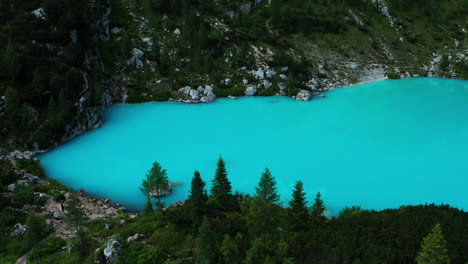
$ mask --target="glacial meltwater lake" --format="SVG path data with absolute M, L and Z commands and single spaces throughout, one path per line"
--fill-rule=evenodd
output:
M 236 99 L 219 99 L 209 104 L 187 104 L 171 102 L 161 102 L 127 105 L 114 105 L 106 111 L 104 125 L 46 153 L 38 156 L 47 176 L 76 190 L 83 188 L 87 194 L 110 199 L 131 209 L 142 209 L 145 199 L 138 188 L 154 161 L 158 161 L 167 171 L 170 181 L 182 183 L 164 200 L 167 204 L 186 199 L 194 170 L 199 170 L 209 189 L 219 155 L 223 155 L 234 191 L 253 194 L 261 174 L 267 166 L 277 180 L 277 187 L 285 206 L 290 198 L 294 182 L 302 179 L 310 203 L 317 192 L 321 192 L 330 215 L 336 215 L 342 207 L 358 205 L 366 209 L 396 208 L 402 205 L 433 203 L 445 203 L 468 210 L 468 81 L 427 78 L 412 78 L 408 79 L 378 81 L 325 92 L 326 98 L 317 98 L 305 103 L 284 97 L 247 97 Z

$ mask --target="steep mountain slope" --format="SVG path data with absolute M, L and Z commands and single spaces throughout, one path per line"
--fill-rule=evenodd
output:
M 115 0 L 111 2 L 80 1 L 32 0 L 17 2 L 0 0 L 0 43 L 4 48 L 1 54 L 0 89 L 0 148 L 43 149 L 81 133 L 99 124 L 102 118 L 102 110 L 112 101 L 129 103 L 171 99 L 192 102 L 210 102 L 216 97 L 250 95 L 284 95 L 306 100 L 324 90 L 365 81 L 404 76 L 430 76 L 460 78 L 468 78 L 467 46 L 466 35 L 467 30 L 468 2 L 461 0 L 440 1 L 378 0 L 322 0 L 318 1 L 282 0 L 204 1 L 188 0 Z

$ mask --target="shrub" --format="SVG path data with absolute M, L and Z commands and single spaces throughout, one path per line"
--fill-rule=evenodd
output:
M 399 79 L 401 78 L 400 75 L 394 72 L 390 72 L 392 73 L 387 73 L 387 77 L 390 79 Z
M 34 200 L 34 195 L 33 191 L 30 187 L 26 186 L 19 186 L 17 190 L 15 191 L 13 195 L 12 200 L 16 207 L 22 207 L 27 204 L 33 204 Z
M 62 239 L 58 237 L 50 237 L 42 241 L 36 246 L 33 248 L 29 255 L 28 260 L 41 259 L 58 251 L 64 246 L 65 246 L 65 241 Z

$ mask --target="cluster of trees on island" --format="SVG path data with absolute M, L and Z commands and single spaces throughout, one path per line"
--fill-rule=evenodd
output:
M 343 209 L 337 217 L 328 218 L 325 214 L 326 209 L 320 193 L 316 194 L 313 205 L 309 207 L 302 181 L 296 181 L 288 207 L 282 207 L 277 191 L 275 178 L 268 169 L 263 172 L 256 188 L 253 196 L 233 193 L 226 169 L 224 160 L 220 157 L 218 161 L 209 196 L 205 188 L 206 184 L 198 171 L 194 172 L 188 197 L 183 205 L 177 205 L 166 208 L 159 198 L 158 191 L 169 189 L 168 173 L 155 161 L 140 189 L 148 198 L 141 215 L 164 214 L 179 227 L 183 227 L 194 239 L 194 249 L 195 263 L 415 263 L 421 264 L 436 263 L 450 263 L 446 242 L 440 224 L 429 220 L 425 225 L 434 227 L 423 240 L 408 234 L 386 234 L 385 219 L 376 212 L 363 210 L 356 206 Z M 345 237 L 350 240 L 338 241 L 336 235 L 344 229 L 357 229 L 348 233 Z M 368 230 L 362 230 L 362 220 L 371 223 Z M 157 197 L 156 206 L 157 210 L 153 211 L 152 197 Z M 467 253 L 461 253 L 461 260 Z M 392 214 L 390 211 L 382 214 Z M 415 222 L 411 225 L 421 225 Z M 390 241 L 384 241 L 387 236 Z

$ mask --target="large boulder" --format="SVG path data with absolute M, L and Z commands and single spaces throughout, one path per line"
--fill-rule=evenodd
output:
M 296 95 L 295 99 L 301 101 L 309 101 L 312 97 L 312 92 L 311 92 L 307 90 L 300 90 L 298 94 Z
M 248 86 L 245 91 L 245 95 L 248 96 L 253 96 L 257 91 L 256 87 L 254 86 Z
M 144 52 L 139 49 L 135 48 L 131 51 L 132 56 L 138 59 L 139 59 L 144 56 Z
M 201 97 L 200 101 L 204 103 L 207 103 L 212 102 L 216 99 L 216 95 L 214 94 L 213 89 L 210 85 L 205 85 L 204 91 L 203 92 L 204 96 Z
M 23 175 L 23 179 L 24 178 L 30 182 L 31 183 L 33 183 L 39 180 L 40 178 L 37 176 L 30 174 L 26 173 Z
M 200 99 L 199 94 L 200 93 L 196 90 L 191 89 L 189 93 L 189 95 L 192 100 L 196 100 Z
M 17 185 L 13 183 L 14 184 L 11 184 L 7 186 L 7 190 L 10 192 L 15 192 L 17 189 Z
M 140 58 L 144 56 L 144 52 L 139 49 L 135 48 L 131 50 L 131 53 L 132 57 L 128 60 L 127 61 L 127 65 L 136 67 L 137 68 L 143 68 L 144 65 Z
M 105 245 L 103 250 L 103 254 L 105 258 L 105 263 L 108 264 L 113 262 L 117 258 L 119 254 L 122 249 L 122 246 L 120 242 L 115 238 L 111 238 Z
M 127 65 L 135 67 L 138 69 L 143 68 L 144 65 L 142 61 L 134 57 L 133 57 L 128 60 L 127 61 Z

